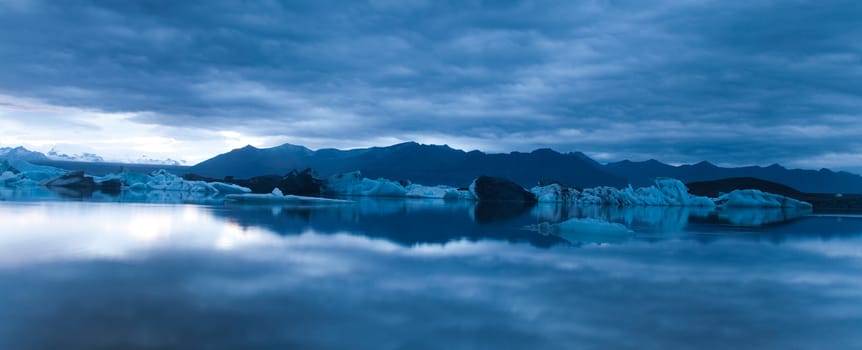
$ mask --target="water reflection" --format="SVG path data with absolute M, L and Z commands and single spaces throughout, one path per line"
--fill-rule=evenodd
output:
M 811 217 L 763 230 L 799 234 L 779 245 L 752 240 L 727 239 L 704 244 L 695 240 L 630 241 L 614 245 L 554 246 L 546 250 L 489 236 L 471 217 L 471 208 L 442 207 L 429 202 L 379 203 L 374 211 L 363 205 L 344 208 L 219 207 L 63 202 L 59 203 L 0 203 L 0 311 L 0 349 L 312 349 L 437 349 L 441 348 L 548 349 L 594 348 L 651 349 L 684 348 L 852 348 L 862 342 L 858 327 L 862 322 L 862 219 L 849 217 Z M 604 218 L 640 224 L 666 216 L 677 225 L 683 214 L 619 213 Z M 474 239 L 454 238 L 472 232 L 482 234 Z M 710 225 L 718 233 L 734 226 Z M 460 232 L 429 236 L 432 230 Z M 520 218 L 499 227 L 518 227 Z M 527 213 L 524 221 L 541 220 Z
M 522 229 L 523 225 L 532 221 L 528 213 L 498 221 L 478 221 L 475 216 L 475 202 L 462 201 L 448 202 L 438 199 L 359 199 L 356 205 L 309 208 L 229 205 L 212 211 L 214 215 L 243 227 L 262 227 L 282 235 L 297 234 L 313 228 L 315 232 L 332 234 L 346 231 L 370 237 L 379 238 L 405 245 L 413 245 L 427 243 L 442 243 L 462 239 L 473 240 L 490 239 L 529 243 L 535 246 L 546 247 L 565 242 L 560 237 L 539 235 Z

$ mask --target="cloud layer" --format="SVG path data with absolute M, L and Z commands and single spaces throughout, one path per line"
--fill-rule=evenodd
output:
M 759 0 L 740 3 L 713 1 L 614 2 L 518 1 L 420 1 L 244 2 L 219 0 L 206 2 L 14 1 L 0 4 L 0 94 L 88 112 L 129 114 L 128 123 L 158 126 L 157 136 L 192 143 L 213 138 L 199 135 L 199 131 L 245 135 L 264 146 L 286 141 L 314 146 L 358 147 L 410 140 L 497 151 L 551 147 L 564 151 L 580 150 L 604 160 L 656 158 L 672 162 L 707 160 L 726 164 L 775 163 L 809 167 L 862 168 L 862 58 L 861 4 L 854 1 L 796 2 Z M 0 118 L 15 118 L 9 111 Z

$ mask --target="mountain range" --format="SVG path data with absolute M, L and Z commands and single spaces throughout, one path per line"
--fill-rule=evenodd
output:
M 689 165 L 672 166 L 655 160 L 637 162 L 625 161 L 605 164 L 604 169 L 615 174 L 625 176 L 633 186 L 642 186 L 650 184 L 650 179 L 657 177 L 672 177 L 687 183 L 732 178 L 754 178 L 771 181 L 788 186 L 800 191 L 810 193 L 862 193 L 862 176 L 848 172 L 840 171 L 836 172 L 828 169 L 813 170 L 797 169 L 789 169 L 777 164 L 764 167 L 758 166 L 734 167 L 721 167 L 705 161 Z
M 192 167 L 190 171 L 196 174 L 218 178 L 229 176 L 244 178 L 266 174 L 283 174 L 295 169 L 312 168 L 323 176 L 358 170 L 370 178 L 408 179 L 417 183 L 465 186 L 481 174 L 508 178 L 524 186 L 533 186 L 539 183 L 558 182 L 572 187 L 583 188 L 603 185 L 620 187 L 630 184 L 636 187 L 650 185 L 655 177 L 673 177 L 686 182 L 705 181 L 729 178 L 753 177 L 790 186 L 800 191 L 812 193 L 862 193 L 862 176 L 844 171 L 788 169 L 777 164 L 768 166 L 720 167 L 705 161 L 696 164 L 675 166 L 652 160 L 638 162 L 626 161 L 602 164 L 579 152 L 562 153 L 547 149 L 540 149 L 527 153 L 517 152 L 498 154 L 459 150 L 443 145 L 424 145 L 411 142 L 391 146 L 348 150 L 324 149 L 313 151 L 305 147 L 288 144 L 271 148 L 260 149 L 248 146 L 217 156 Z
M 548 149 L 541 149 L 528 153 L 514 152 L 506 154 L 488 154 L 478 151 L 467 152 L 444 145 L 424 145 L 411 142 L 391 146 L 349 150 L 323 149 L 313 151 L 305 147 L 287 144 L 272 148 L 260 149 L 248 146 L 217 156 L 192 167 L 189 171 L 200 175 L 219 178 L 229 176 L 244 178 L 265 174 L 283 174 L 294 169 L 313 168 L 321 177 L 357 170 L 367 177 L 372 178 L 382 177 L 397 180 L 409 180 L 417 183 L 467 186 L 479 175 L 491 175 L 508 178 L 518 183 L 531 186 L 541 182 L 560 182 L 577 186 L 596 186 L 601 185 L 622 186 L 627 183 L 626 179 L 604 170 L 603 165 L 580 153 L 561 153 Z
M 68 161 L 91 162 L 105 162 L 104 158 L 94 153 L 88 152 L 81 152 L 77 153 L 65 152 L 57 147 L 53 147 L 46 155 L 49 159 L 56 160 Z
M 755 178 L 782 184 L 807 193 L 862 193 L 862 176 L 844 171 L 789 169 L 777 164 L 767 166 L 721 167 L 705 161 L 694 164 L 674 166 L 653 159 L 645 161 L 624 161 L 602 164 L 579 152 L 562 153 L 549 149 L 538 149 L 531 152 L 491 153 L 458 150 L 445 145 L 427 145 L 409 142 L 390 146 L 345 150 L 328 148 L 314 151 L 302 146 L 287 144 L 270 148 L 243 147 L 214 157 L 191 167 L 175 167 L 173 171 L 183 171 L 213 178 L 235 177 L 246 178 L 270 174 L 284 175 L 292 170 L 313 169 L 322 177 L 357 170 L 370 179 L 381 177 L 396 180 L 408 180 L 423 184 L 437 184 L 464 187 L 480 175 L 487 175 L 507 178 L 526 187 L 542 183 L 558 182 L 570 187 L 581 188 L 604 186 L 622 187 L 629 184 L 638 187 L 650 185 L 655 177 L 672 177 L 687 183 L 732 178 Z M 19 159 L 39 163 L 52 162 L 50 156 L 21 147 L 0 149 L 0 159 Z M 60 160 L 80 161 L 82 158 L 68 157 Z M 92 154 L 86 156 L 93 160 L 102 158 Z M 179 163 L 172 161 L 160 165 L 171 166 Z
M 22 160 L 30 162 L 47 161 L 50 159 L 47 156 L 39 152 L 30 151 L 23 147 L 18 146 L 14 148 L 8 147 L 0 148 L 0 159 Z
M 71 162 L 104 163 L 122 163 L 173 166 L 183 166 L 187 163 L 181 160 L 152 158 L 145 155 L 142 155 L 136 158 L 122 159 L 107 159 L 89 150 L 77 146 L 63 145 L 57 145 L 46 153 L 29 150 L 21 146 L 13 148 L 9 147 L 4 148 L 0 148 L 0 159 L 12 159 L 36 162 L 56 161 Z

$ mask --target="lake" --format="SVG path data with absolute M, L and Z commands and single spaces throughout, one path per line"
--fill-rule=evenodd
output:
M 560 208 L 552 204 L 528 208 L 430 200 L 359 200 L 357 204 L 323 207 L 237 206 L 202 200 L 190 205 L 181 198 L 98 198 L 82 201 L 19 194 L 0 203 L 0 349 L 662 349 L 675 348 L 862 349 L 862 217 L 855 215 L 817 215 L 757 210 L 717 212 L 679 208 Z M 587 231 L 549 234 L 533 229 L 543 222 L 559 222 L 571 217 L 599 219 L 622 224 L 633 232 L 616 236 Z

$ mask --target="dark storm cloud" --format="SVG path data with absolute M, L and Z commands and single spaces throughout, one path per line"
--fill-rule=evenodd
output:
M 655 2 L 477 1 L 379 1 L 359 2 L 114 1 L 10 2 L 0 5 L 0 91 L 15 96 L 36 98 L 55 104 L 118 112 L 143 112 L 138 120 L 156 124 L 238 130 L 252 135 L 357 140 L 377 137 L 466 140 L 494 151 L 550 146 L 562 150 L 579 150 L 608 159 L 655 158 L 671 161 L 711 160 L 717 162 L 817 165 L 820 155 L 855 155 L 860 167 L 862 148 L 862 83 L 861 4 L 854 1 L 750 1 L 746 2 L 676 1 Z

